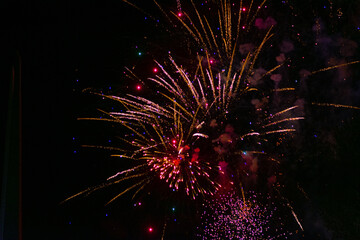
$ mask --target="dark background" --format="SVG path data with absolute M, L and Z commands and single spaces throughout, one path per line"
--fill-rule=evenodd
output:
M 93 116 L 101 102 L 98 98 L 86 94 L 81 90 L 91 87 L 106 92 L 124 93 L 133 91 L 137 83 L 125 79 L 122 67 L 140 63 L 151 73 L 151 64 L 147 56 L 138 57 L 139 48 L 143 53 L 152 52 L 144 42 L 144 36 L 157 40 L 165 37 L 166 33 L 157 30 L 144 20 L 144 14 L 120 1 L 106 1 L 5 1 L 1 2 L 6 44 L 3 48 L 5 79 L 11 79 L 11 67 L 21 61 L 23 148 L 22 168 L 23 172 L 23 239 L 159 239 L 164 220 L 164 213 L 156 212 L 160 203 L 150 201 L 139 208 L 132 207 L 134 203 L 125 198 L 110 207 L 102 206 L 110 195 L 101 193 L 87 199 L 76 200 L 60 205 L 62 200 L 84 188 L 97 184 L 116 171 L 116 165 L 106 152 L 84 149 L 80 146 L 94 139 L 100 142 L 110 140 L 106 128 L 93 123 L 76 121 L 78 117 Z M 328 132 L 310 121 L 324 121 L 321 113 L 329 114 L 326 110 L 308 120 L 308 140 L 297 153 L 304 163 L 288 165 L 290 173 L 294 173 L 295 182 L 300 182 L 312 201 L 301 210 L 301 217 L 307 230 L 305 239 L 327 239 L 329 230 L 338 239 L 353 239 L 360 234 L 359 217 L 360 185 L 359 172 L 359 113 L 355 111 L 330 110 L 330 116 L 342 116 L 346 119 L 342 124 L 336 118 L 328 124 L 336 141 L 335 145 L 309 137 L 318 126 L 321 132 Z M 184 213 L 180 215 L 184 222 L 169 225 L 168 239 L 187 239 L 186 227 L 189 222 Z M 346 5 L 358 6 L 354 2 L 335 1 L 349 16 L 343 28 L 355 28 L 356 11 Z M 7 102 L 10 81 L 1 81 L 2 101 Z M 176 0 L 168 4 L 172 9 L 176 10 Z M 149 226 L 154 226 L 154 233 L 146 232 Z M 332 155 L 331 147 L 335 147 L 337 155 Z M 316 6 L 328 1 L 314 1 Z M 3 113 L 10 111 L 4 103 Z M 358 82 L 354 81 L 353 88 L 358 89 Z M 305 2 L 296 6 L 306 8 Z M 6 120 L 6 114 L 2 114 L 1 121 Z M 358 35 L 354 34 L 355 40 L 359 43 Z M 150 12 L 155 8 L 148 7 Z M 146 10 L 147 4 L 142 4 Z

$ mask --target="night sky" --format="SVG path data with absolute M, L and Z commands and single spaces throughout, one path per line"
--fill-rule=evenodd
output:
M 125 66 L 136 66 L 144 76 L 151 75 L 153 52 L 160 54 L 173 46 L 169 42 L 167 33 L 150 20 L 144 20 L 146 15 L 118 0 L 96 1 L 14 1 L 1 2 L 3 13 L 8 12 L 5 22 L 5 41 L 3 55 L 6 59 L 4 71 L 7 80 L 1 82 L 1 89 L 6 89 L 1 101 L 6 103 L 9 97 L 8 91 L 11 81 L 11 67 L 21 61 L 22 107 L 22 143 L 23 239 L 100 239 L 104 240 L 121 239 L 160 239 L 165 218 L 170 218 L 165 239 L 191 239 L 192 230 L 191 219 L 197 217 L 190 206 L 174 201 L 153 197 L 145 198 L 141 206 L 137 206 L 127 197 L 121 198 L 115 203 L 105 207 L 104 203 L 110 199 L 117 187 L 96 193 L 87 198 L 81 198 L 60 204 L 67 197 L 83 189 L 100 183 L 109 176 L 115 173 L 121 165 L 109 156 L 109 152 L 83 148 L 82 144 L 112 142 L 113 130 L 97 122 L 77 121 L 78 117 L 93 117 L 104 103 L 97 97 L 82 91 L 88 88 L 97 89 L 101 92 L 118 94 L 133 93 L 138 82 L 133 82 L 125 78 L 123 72 Z M 296 205 L 305 228 L 304 239 L 356 239 L 360 234 L 360 179 L 359 175 L 360 110 L 318 109 L 312 107 L 298 146 L 284 165 L 286 182 L 292 187 L 299 183 L 306 190 L 310 201 L 302 199 Z M 360 65 L 355 65 L 351 76 L 352 82 L 349 86 L 335 85 L 336 88 L 344 87 L 350 91 L 336 91 L 320 80 L 316 83 L 309 83 L 307 98 L 360 106 Z M 341 7 L 345 15 L 338 25 L 334 24 L 333 36 L 344 34 L 359 44 L 359 30 L 355 31 L 357 23 L 360 27 L 360 4 L 355 1 L 339 1 L 333 1 L 337 8 Z M 7 104 L 3 104 L 1 121 L 6 121 L 9 110 Z M 142 7 L 150 12 L 156 12 L 156 7 L 149 3 L 142 3 Z M 297 199 L 299 191 L 288 189 L 289 198 Z M 313 8 L 322 6 L 330 1 L 314 1 Z M 176 11 L 176 0 L 164 4 Z M 170 209 L 176 205 L 176 212 L 165 213 L 164 206 Z M 358 48 L 351 60 L 360 60 Z M 294 4 L 304 13 L 305 4 Z M 334 71 L 320 76 L 325 78 L 338 73 Z M 150 89 L 143 89 L 143 95 L 150 95 Z M 350 92 L 352 98 L 338 96 Z M 332 23 L 324 12 L 325 23 Z M 6 138 L 2 136 L 2 152 Z M 7 127 L 1 127 L 1 133 L 5 132 Z M 322 91 L 328 90 L 332 93 L 327 95 Z M 139 51 L 145 54 L 139 57 Z M 154 232 L 148 232 L 150 226 Z M 314 24 L 312 19 L 308 26 Z

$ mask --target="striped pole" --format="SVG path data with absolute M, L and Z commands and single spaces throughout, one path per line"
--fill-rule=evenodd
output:
M 22 127 L 21 82 L 21 60 L 19 56 L 12 68 L 11 79 L 9 89 L 8 105 L 7 112 L 5 134 L 4 140 L 5 144 L 4 149 L 3 176 L 2 178 L 0 220 L 0 239 L 4 240 L 17 239 L 22 240 Z

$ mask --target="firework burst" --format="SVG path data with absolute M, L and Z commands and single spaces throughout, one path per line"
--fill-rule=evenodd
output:
M 282 115 L 296 108 L 292 107 L 267 117 L 260 122 L 249 123 L 241 132 L 236 132 L 230 124 L 223 126 L 231 109 L 231 105 L 241 101 L 241 96 L 245 96 L 256 89 L 252 88 L 235 73 L 228 88 L 224 84 L 220 73 L 212 79 L 208 68 L 204 78 L 196 77 L 194 82 L 190 80 L 190 76 L 171 59 L 174 67 L 178 73 L 176 77 L 171 75 L 159 64 L 162 74 L 151 80 L 164 90 L 158 92 L 162 96 L 161 105 L 143 97 L 130 95 L 123 97 L 100 95 L 118 102 L 127 110 L 123 112 L 102 112 L 107 117 L 97 118 L 82 118 L 82 120 L 95 120 L 116 123 L 126 128 L 134 137 L 130 139 L 122 139 L 124 143 L 129 146 L 126 150 L 113 147 L 99 147 L 119 152 L 111 156 L 135 160 L 139 165 L 133 168 L 120 172 L 109 178 L 110 183 L 99 186 L 101 188 L 105 186 L 136 178 L 141 179 L 136 185 L 142 188 L 147 184 L 151 183 L 151 178 L 156 177 L 168 183 L 169 187 L 177 190 L 182 189 L 193 198 L 199 195 L 212 194 L 222 186 L 216 181 L 217 176 L 224 173 L 218 166 L 219 159 L 226 159 L 228 154 L 232 155 L 231 150 L 241 146 L 241 142 L 246 141 L 250 138 L 255 138 L 259 141 L 266 141 L 266 136 L 273 134 L 281 134 L 296 131 L 292 128 L 275 129 L 271 128 L 285 122 L 296 121 L 303 117 L 289 118 L 283 118 Z M 245 150 L 249 154 L 267 154 L 263 151 L 237 148 L 235 153 L 241 157 Z M 219 128 L 224 128 L 224 132 L 218 135 L 211 133 Z M 279 116 L 282 120 L 276 120 Z
M 219 162 L 234 158 L 238 162 L 230 167 L 240 166 L 239 162 L 244 162 L 243 153 L 267 155 L 261 145 L 270 134 L 287 134 L 296 130 L 292 127 L 284 127 L 284 123 L 303 119 L 303 117 L 283 117 L 297 107 L 291 107 L 274 114 L 269 114 L 266 107 L 267 97 L 273 90 L 260 91 L 251 81 L 253 77 L 255 64 L 260 53 L 271 36 L 271 27 L 265 34 L 259 45 L 252 48 L 243 56 L 238 55 L 239 36 L 248 30 L 240 27 L 243 19 L 244 23 L 250 25 L 254 20 L 257 13 L 265 1 L 258 7 L 251 18 L 251 8 L 245 13 L 241 2 L 235 23 L 233 23 L 230 1 L 225 1 L 220 4 L 218 26 L 221 31 L 221 38 L 216 38 L 207 18 L 201 17 L 194 3 L 192 2 L 200 27 L 184 12 L 186 21 L 177 15 L 173 14 L 200 47 L 204 55 L 197 54 L 196 67 L 191 73 L 181 66 L 170 56 L 166 67 L 156 61 L 160 70 L 155 78 L 149 78 L 156 90 L 156 101 L 138 96 L 130 95 L 122 97 L 98 94 L 121 104 L 126 111 L 120 112 L 110 112 L 102 111 L 104 118 L 80 118 L 84 120 L 107 121 L 118 124 L 131 132 L 132 138 L 123 138 L 125 149 L 112 147 L 90 146 L 117 151 L 112 156 L 134 160 L 138 164 L 133 168 L 121 171 L 109 178 L 107 182 L 99 186 L 87 189 L 75 195 L 88 194 L 101 188 L 135 178 L 136 183 L 113 198 L 111 202 L 126 192 L 137 187 L 135 195 L 155 178 L 162 180 L 171 188 L 183 191 L 194 199 L 200 195 L 214 194 L 221 186 L 218 175 L 225 174 L 219 167 Z M 246 109 L 239 112 L 247 117 L 246 127 L 238 123 L 239 108 Z M 250 102 L 252 94 L 263 96 L 262 104 Z M 279 68 L 281 64 L 265 72 L 257 79 L 263 79 Z M 256 142 L 256 146 L 250 146 L 244 142 Z M 136 75 L 128 69 L 129 75 L 136 79 Z M 292 89 L 277 89 L 275 91 L 287 91 Z M 216 59 L 209 54 L 215 52 Z M 219 70 L 218 65 L 224 66 Z M 233 67 L 236 60 L 237 66 Z M 213 63 L 219 60 L 219 64 Z M 253 117 L 249 122 L 249 116 Z
M 149 78 L 147 83 L 153 90 L 154 96 L 148 98 L 132 95 L 122 97 L 95 93 L 100 96 L 119 103 L 124 111 L 102 111 L 102 118 L 80 118 L 84 120 L 106 121 L 118 125 L 130 134 L 122 138 L 122 147 L 85 146 L 107 149 L 114 152 L 111 156 L 132 160 L 136 166 L 118 172 L 101 185 L 87 189 L 67 199 L 86 194 L 111 185 L 130 180 L 136 182 L 111 199 L 109 203 L 129 191 L 135 189 L 134 196 L 158 179 L 175 191 L 180 191 L 194 199 L 199 196 L 213 195 L 225 184 L 224 179 L 238 186 L 242 182 L 257 182 L 243 180 L 257 176 L 259 157 L 275 163 L 280 162 L 266 151 L 271 142 L 274 146 L 283 142 L 283 137 L 296 131 L 296 122 L 305 118 L 296 112 L 300 107 L 292 101 L 271 108 L 272 100 L 278 101 L 279 94 L 295 91 L 292 86 L 281 88 L 279 84 L 281 76 L 274 73 L 286 63 L 286 57 L 266 70 L 256 67 L 260 56 L 273 36 L 272 29 L 275 22 L 269 20 L 258 35 L 263 35 L 258 43 L 244 44 L 242 39 L 253 32 L 251 27 L 266 1 L 256 6 L 252 0 L 245 8 L 242 0 L 236 7 L 237 11 L 233 11 L 233 4 L 226 0 L 220 2 L 217 14 L 218 20 L 213 27 L 209 17 L 202 16 L 193 1 L 191 1 L 195 17 L 188 15 L 178 0 L 178 9 L 181 9 L 181 15 L 173 12 L 170 16 L 155 2 L 173 25 L 175 21 L 189 34 L 191 44 L 195 46 L 196 56 L 190 55 L 188 63 L 180 64 L 171 56 L 162 63 L 155 61 L 159 68 L 155 77 Z M 128 69 L 128 77 L 143 82 L 132 70 Z M 268 176 L 270 185 L 276 181 L 276 172 Z M 220 162 L 226 162 L 228 171 L 218 166 Z M 230 175 L 235 176 L 235 181 L 230 180 Z M 215 34 L 215 28 L 221 32 Z M 328 70 L 321 69 L 313 73 Z

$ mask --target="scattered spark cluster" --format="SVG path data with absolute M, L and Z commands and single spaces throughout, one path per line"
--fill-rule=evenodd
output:
M 275 239 L 285 239 L 292 234 L 283 229 L 283 221 L 280 216 L 277 215 L 277 208 L 268 195 L 262 202 L 256 194 L 250 192 L 250 196 L 246 199 L 243 197 L 238 197 L 234 192 L 228 192 L 227 194 L 219 195 L 218 197 L 208 201 L 204 204 L 204 208 L 201 219 L 202 225 L 199 229 L 198 239 L 240 239 L 244 240 Z

